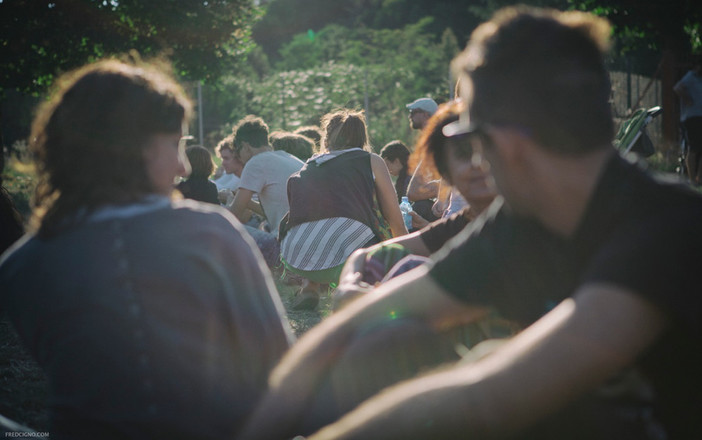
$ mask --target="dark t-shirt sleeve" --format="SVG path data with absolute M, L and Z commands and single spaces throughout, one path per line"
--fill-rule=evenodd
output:
M 545 230 L 534 221 L 517 217 L 509 213 L 499 205 L 493 204 L 487 214 L 473 221 L 433 256 L 434 263 L 430 271 L 431 278 L 448 293 L 469 304 L 493 307 L 506 318 L 525 324 L 529 324 L 547 312 L 556 304 L 571 293 L 574 285 L 573 271 L 563 258 L 564 243 Z
M 452 215 L 432 223 L 423 228 L 420 236 L 425 245 L 431 253 L 438 251 L 445 243 L 464 229 L 469 222 L 465 215 L 465 209 L 464 209 Z
M 613 239 L 597 254 L 584 276 L 583 283 L 596 283 L 601 282 L 612 283 L 643 296 L 670 313 L 673 320 L 698 336 L 702 336 L 702 296 L 700 290 L 699 274 L 696 268 L 702 260 L 702 226 L 699 213 L 679 209 L 663 211 L 659 215 L 618 230 Z

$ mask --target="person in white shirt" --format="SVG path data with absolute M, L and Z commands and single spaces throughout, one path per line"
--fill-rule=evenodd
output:
M 274 151 L 269 142 L 269 130 L 262 118 L 250 115 L 242 119 L 233 130 L 234 136 L 233 141 L 235 152 L 244 165 L 238 190 L 229 208 L 234 215 L 242 221 L 246 221 L 246 213 L 248 209 L 266 218 L 267 224 L 262 231 L 249 227 L 247 228 L 257 243 L 270 267 L 277 267 L 279 263 L 278 227 L 282 218 L 289 210 L 287 191 L 287 181 L 290 175 L 300 170 L 304 162 L 284 151 Z M 258 195 L 258 201 L 254 200 L 254 194 Z

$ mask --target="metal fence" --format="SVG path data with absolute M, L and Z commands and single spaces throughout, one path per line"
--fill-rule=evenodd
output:
M 647 108 L 662 105 L 662 89 L 660 80 L 627 72 L 611 71 L 610 76 L 612 84 L 612 104 L 615 120 L 617 124 L 626 119 L 638 108 Z M 646 129 L 655 146 L 663 145 L 662 117 L 657 117 L 649 124 Z

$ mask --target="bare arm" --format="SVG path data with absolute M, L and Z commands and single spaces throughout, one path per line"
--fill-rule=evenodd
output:
M 412 254 L 428 257 L 431 253 L 421 237 L 421 231 L 415 231 L 415 232 L 398 237 L 393 238 L 367 248 L 362 248 L 357 250 L 347 259 L 342 272 L 341 277 L 343 279 L 345 275 L 357 272 L 359 273 L 363 271 L 365 257 L 370 252 L 382 246 L 390 244 L 398 244 L 403 246 Z
M 462 322 L 480 319 L 488 312 L 484 309 L 465 306 L 442 291 L 427 274 L 425 269 L 417 268 L 384 284 L 339 312 L 328 317 L 302 337 L 285 356 L 272 373 L 269 391 L 253 414 L 240 439 L 264 439 L 292 437 L 296 434 L 295 425 L 305 411 L 317 383 L 329 369 L 361 326 L 376 322 L 380 323 L 391 319 L 391 313 L 404 316 L 414 316 L 438 326 L 444 326 L 446 321 L 456 319 Z
M 375 179 L 375 187 L 381 211 L 390 225 L 394 237 L 408 234 L 408 232 L 403 220 L 401 211 L 397 202 L 397 196 L 387 166 L 382 158 L 375 154 L 371 154 L 371 166 Z
M 421 172 L 422 168 L 420 163 L 414 172 L 410 180 L 407 191 L 407 196 L 410 201 L 415 201 L 435 198 L 438 196 L 440 181 L 436 180 L 431 181 L 426 179 Z
M 315 440 L 330 439 L 380 439 L 389 438 L 420 439 L 460 432 L 462 437 L 493 438 L 512 434 L 534 423 L 610 377 L 628 365 L 662 333 L 667 323 L 663 313 L 649 302 L 632 293 L 610 285 L 591 285 L 581 289 L 573 299 L 569 299 L 489 356 L 476 363 L 463 365 L 395 386 L 367 401 L 339 421 L 323 429 L 311 438 Z
M 260 215 L 265 217 L 265 213 L 261 204 L 261 203 L 251 198 L 247 204 L 247 208 L 252 211 Z
M 246 212 L 249 207 L 250 202 L 252 202 L 253 191 L 247 189 L 239 188 L 229 209 L 240 221 L 244 222 L 248 220 L 247 217 Z
M 420 230 L 416 232 L 391 239 L 370 247 L 356 250 L 346 261 L 340 276 L 340 284 L 332 295 L 333 299 L 333 310 L 337 311 L 342 307 L 359 297 L 369 293 L 368 289 L 370 286 L 364 286 L 363 277 L 367 255 L 379 247 L 390 244 L 399 244 L 405 247 L 411 254 L 429 257 L 430 253 L 420 235 Z

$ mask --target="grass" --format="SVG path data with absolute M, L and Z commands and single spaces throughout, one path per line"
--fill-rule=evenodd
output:
M 48 414 L 46 406 L 46 400 L 48 393 L 48 384 L 45 376 L 34 360 L 25 351 L 7 318 L 3 316 L 0 320 L 0 414 L 40 432 L 48 432 Z M 323 296 L 317 309 L 312 311 L 298 311 L 292 310 L 296 290 L 295 286 L 288 286 L 277 280 L 278 290 L 287 312 L 290 324 L 296 336 L 300 336 L 330 314 L 331 300 L 329 295 Z
M 287 286 L 280 282 L 276 282 L 282 301 L 285 307 L 288 319 L 292 329 L 296 336 L 299 337 L 311 328 L 320 322 L 331 313 L 331 299 L 330 294 L 322 295 L 318 306 L 315 310 L 307 311 L 297 311 L 292 309 L 292 305 L 295 299 L 295 293 L 299 288 L 292 286 Z

